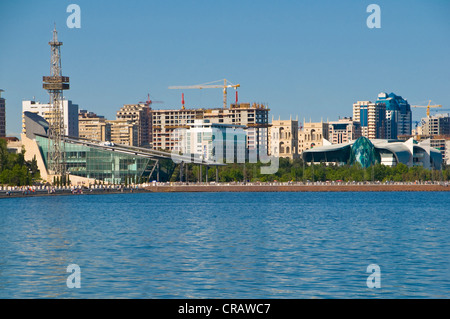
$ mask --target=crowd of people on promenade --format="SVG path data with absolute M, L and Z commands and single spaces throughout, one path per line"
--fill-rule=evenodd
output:
M 58 187 L 50 185 L 33 186 L 11 187 L 0 186 L 0 197 L 23 196 L 33 195 L 70 194 L 76 195 L 89 194 L 136 192 L 143 191 L 148 187 L 169 186 L 234 186 L 321 186 L 372 185 L 378 185 L 382 186 L 391 185 L 438 185 L 448 187 L 450 182 L 444 181 L 429 181 L 399 182 L 387 181 L 383 182 L 377 181 L 366 181 L 362 182 L 350 181 L 293 181 L 283 182 L 279 181 L 267 182 L 223 182 L 219 183 L 213 182 L 157 182 L 135 185 L 104 185 L 74 186 Z
M 145 185 L 135 185 L 131 186 L 117 185 L 95 185 L 84 186 L 80 185 L 74 186 L 59 187 L 51 185 L 29 186 L 12 187 L 10 186 L 0 186 L 0 197 L 6 196 L 7 197 L 16 196 L 39 195 L 70 194 L 77 195 L 97 193 L 107 193 L 128 192 L 132 193 L 144 189 Z

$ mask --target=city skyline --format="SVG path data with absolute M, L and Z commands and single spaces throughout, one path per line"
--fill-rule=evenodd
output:
M 81 11 L 81 29 L 69 29 L 66 25 L 68 1 L 47 1 L 37 4 L 19 1 L 2 3 L 0 7 L 6 14 L 0 25 L 4 33 L 0 63 L 0 88 L 5 90 L 7 135 L 19 136 L 21 128 L 21 101 L 34 98 L 48 104 L 48 96 L 41 84 L 42 76 L 48 73 L 50 56 L 48 45 L 55 22 L 62 42 L 62 73 L 71 77 L 72 88 L 64 97 L 86 109 L 113 119 L 118 109 L 124 105 L 144 101 L 150 92 L 152 99 L 165 101 L 157 109 L 181 108 L 181 90 L 168 90 L 170 85 L 191 85 L 226 78 L 241 85 L 239 92 L 239 101 L 267 103 L 271 109 L 270 118 L 304 118 L 316 121 L 351 116 L 353 103 L 360 100 L 375 101 L 379 92 L 400 94 L 411 104 L 427 105 L 428 99 L 447 108 L 450 103 L 448 58 L 450 47 L 446 37 L 450 28 L 446 13 L 450 11 L 450 4 L 444 1 L 395 2 L 376 1 L 381 8 L 381 29 L 369 29 L 366 24 L 368 2 L 354 3 L 347 1 L 338 4 L 330 1 L 315 3 L 276 3 L 263 0 L 256 5 L 249 2 L 231 3 L 224 7 L 214 3 L 174 1 L 154 4 L 139 2 L 123 7 L 116 3 L 78 1 Z M 187 108 L 206 107 L 221 107 L 222 91 L 217 90 L 184 90 Z M 413 109 L 413 121 L 425 116 L 425 109 Z M 234 102 L 234 95 L 229 94 L 228 103 Z

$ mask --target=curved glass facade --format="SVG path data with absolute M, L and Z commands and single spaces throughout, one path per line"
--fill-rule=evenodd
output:
M 351 148 L 352 150 L 350 158 L 350 163 L 353 164 L 356 162 L 360 163 L 363 168 L 366 168 L 377 163 L 381 163 L 380 155 L 372 143 L 368 138 L 364 137 L 359 137 L 354 143 Z
M 380 163 L 389 166 L 394 166 L 400 163 L 407 165 L 408 167 L 417 166 L 422 166 L 426 168 L 441 169 L 443 160 L 441 153 L 425 142 L 419 143 L 413 140 L 404 141 L 380 139 L 370 140 L 365 137 L 361 137 L 354 142 L 347 144 L 325 146 L 304 151 L 301 156 L 305 162 L 320 162 L 344 164 L 347 163 L 351 165 L 358 163 L 364 168 L 370 167 L 372 165 Z
M 72 175 L 104 181 L 117 184 L 124 183 L 126 179 L 137 180 L 141 177 L 148 177 L 149 173 L 148 167 L 151 159 L 134 155 L 115 152 L 77 144 L 65 143 L 67 170 Z M 38 144 L 46 167 L 48 167 L 48 139 L 40 136 L 36 136 L 36 140 Z

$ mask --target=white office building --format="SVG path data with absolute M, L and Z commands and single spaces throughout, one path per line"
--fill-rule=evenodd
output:
M 245 130 L 245 126 L 241 125 L 226 124 L 212 123 L 208 120 L 195 120 L 194 123 L 190 124 L 188 129 L 179 130 L 179 136 L 176 137 L 179 139 L 180 150 L 183 155 L 192 156 L 199 160 L 205 160 L 230 163 L 230 162 L 241 163 L 245 162 L 247 151 L 247 134 Z
M 65 135 L 74 137 L 78 137 L 79 135 L 78 117 L 79 107 L 78 105 L 73 103 L 69 100 L 63 100 L 62 106 L 63 108 L 64 123 L 65 131 Z M 26 134 L 25 129 L 23 113 L 28 111 L 37 114 L 41 116 L 49 122 L 50 108 L 51 104 L 43 104 L 39 102 L 32 100 L 26 100 L 22 102 L 22 133 Z

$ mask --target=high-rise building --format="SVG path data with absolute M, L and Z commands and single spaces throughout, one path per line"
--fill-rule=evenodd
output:
M 382 103 L 377 104 L 370 101 L 356 101 L 358 102 L 353 104 L 353 121 L 360 122 L 361 128 L 361 135 L 370 139 L 386 139 L 386 106 Z
M 345 117 L 337 121 L 333 121 L 329 122 L 329 130 L 328 139 L 332 144 L 336 144 L 347 143 L 353 140 L 355 140 L 361 137 L 361 127 L 359 122 L 353 121 L 351 117 L 349 118 Z
M 79 137 L 91 140 L 102 141 L 111 141 L 111 124 L 107 122 L 104 117 L 88 111 L 86 110 L 80 110 L 79 117 Z
M 130 121 L 138 127 L 138 139 L 137 144 L 141 147 L 150 147 L 152 140 L 152 116 L 151 109 L 148 105 L 142 104 L 128 104 L 130 105 L 125 105 L 118 111 L 116 116 L 117 120 L 126 120 Z
M 257 103 L 232 103 L 229 108 L 206 109 L 203 115 L 205 119 L 209 119 L 212 123 L 242 125 L 246 126 L 247 138 L 247 148 L 255 154 L 262 155 L 267 155 L 269 147 L 269 113 L 270 109 L 266 105 Z
M 438 114 L 433 116 L 427 117 L 422 119 L 422 135 L 429 136 L 450 135 L 450 116 L 447 112 L 446 114 Z
M 105 123 L 110 124 L 111 130 L 111 142 L 116 144 L 132 146 L 139 146 L 138 143 L 139 129 L 138 125 L 133 123 L 133 121 L 129 120 L 110 120 Z
M 388 94 L 383 92 L 378 95 L 378 98 L 375 104 L 384 104 L 386 109 L 386 139 L 396 139 L 402 135 L 412 135 L 412 117 L 411 108 L 408 102 L 400 96 L 393 93 Z
M 1 97 L 1 92 L 3 92 L 5 91 L 0 89 L 0 137 L 6 137 L 6 114 L 5 99 Z
M 298 150 L 300 154 L 304 151 L 319 146 L 323 146 L 323 141 L 324 139 L 328 140 L 329 129 L 328 124 L 323 122 L 324 121 L 314 123 L 310 122 L 308 123 L 304 121 L 303 126 L 299 131 L 298 139 L 299 143 Z
M 189 125 L 194 123 L 194 120 L 207 119 L 212 123 L 222 124 L 241 125 L 246 126 L 247 140 L 247 149 L 255 151 L 260 155 L 262 151 L 266 156 L 268 147 L 268 115 L 269 109 L 264 105 L 260 104 L 240 103 L 239 105 L 231 104 L 230 108 L 225 109 L 221 108 L 209 109 L 183 109 L 161 110 L 152 110 L 152 130 L 153 134 L 152 139 L 154 149 L 163 149 L 172 151 L 176 143 L 172 138 L 171 134 L 178 128 L 189 128 Z
M 176 145 L 176 141 L 173 140 L 171 134 L 177 129 L 189 128 L 189 124 L 193 124 L 195 119 L 203 119 L 203 110 L 199 109 L 176 109 L 172 110 L 152 110 L 152 145 L 154 149 L 159 149 L 171 151 Z
M 79 107 L 78 105 L 73 103 L 69 100 L 63 100 L 62 103 L 64 118 L 64 126 L 65 130 L 64 134 L 67 136 L 78 137 L 79 135 L 78 119 Z M 32 100 L 26 100 L 22 102 L 22 121 L 23 119 L 23 113 L 28 111 L 37 114 L 41 116 L 45 119 L 50 122 L 53 113 L 51 108 L 51 104 L 43 104 L 39 102 Z M 25 133 L 25 125 L 23 124 L 22 132 Z
M 207 160 L 228 163 L 243 163 L 246 158 L 246 137 L 245 126 L 226 124 L 211 123 L 209 120 L 194 120 L 194 123 L 188 125 L 189 129 L 182 130 L 180 141 L 180 150 L 183 155 L 191 155 L 200 160 Z
M 269 149 L 270 155 L 291 159 L 291 160 L 299 158 L 298 147 L 298 141 L 299 127 L 298 120 L 272 120 L 269 136 Z

